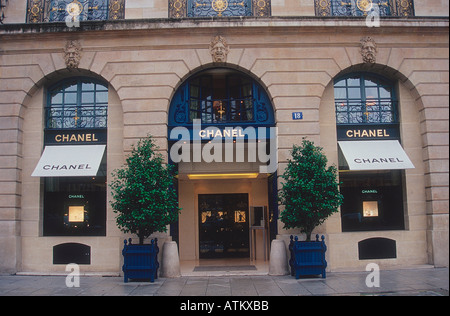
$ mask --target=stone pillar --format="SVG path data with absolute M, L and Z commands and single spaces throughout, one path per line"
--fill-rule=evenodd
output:
M 433 264 L 436 267 L 448 267 L 449 265 L 449 218 L 448 214 L 434 214 L 432 215 L 428 215 L 428 228 L 427 233 L 429 254 L 429 262 Z
M 168 278 L 175 278 L 181 276 L 180 268 L 180 264 L 177 243 L 174 241 L 168 241 L 164 243 L 162 255 L 161 270 L 161 276 Z
M 288 262 L 286 246 L 284 241 L 280 239 L 274 239 L 271 244 L 270 260 L 269 271 L 269 275 L 285 275 L 289 274 Z

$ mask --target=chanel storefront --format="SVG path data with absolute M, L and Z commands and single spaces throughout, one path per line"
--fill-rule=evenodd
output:
M 169 142 L 171 163 L 177 163 L 179 200 L 182 210 L 177 228 L 171 235 L 179 240 L 181 260 L 249 258 L 251 253 L 253 259 L 267 260 L 270 237 L 276 238 L 276 220 L 278 213 L 276 190 L 277 154 L 275 121 L 273 107 L 265 89 L 251 76 L 243 72 L 225 67 L 212 67 L 188 78 L 177 90 L 172 100 L 169 113 Z M 216 37 L 212 43 L 212 57 L 218 60 L 227 57 L 223 53 L 229 49 L 224 37 Z
M 341 1 L 311 1 L 311 5 L 247 0 L 247 11 L 233 6 L 219 12 L 209 5 L 194 10 L 189 0 L 155 2 L 152 7 L 140 7 L 140 1 L 102 1 L 102 11 L 89 4 L 79 27 L 69 27 L 49 5 L 54 1 L 10 1 L 0 31 L 0 273 L 65 273 L 66 263 L 79 263 L 83 273 L 121 274 L 123 240 L 130 237 L 117 229 L 109 185 L 113 171 L 122 166 L 134 143 L 151 134 L 167 162 L 177 167 L 176 189 L 181 210 L 178 221 L 170 226 L 167 233 L 157 233 L 162 252 L 165 241 L 176 241 L 183 274 L 203 265 L 254 266 L 256 273 L 268 272 L 271 243 L 275 238 L 286 242 L 299 231 L 285 229 L 278 218 L 283 209 L 276 198 L 292 147 L 305 137 L 323 148 L 329 163 L 337 166 L 344 202 L 338 211 L 313 232 L 325 235 L 329 271 L 360 270 L 372 261 L 384 268 L 424 265 L 448 266 L 448 79 L 448 17 L 436 17 L 443 8 L 433 8 L 428 0 L 407 8 L 392 0 L 390 11 L 382 11 L 381 27 L 366 27 L 363 7 L 349 19 Z M 201 18 L 214 12 L 214 18 Z

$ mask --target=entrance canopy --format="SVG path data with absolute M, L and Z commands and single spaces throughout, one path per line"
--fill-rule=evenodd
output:
M 384 141 L 339 141 L 339 146 L 348 164 L 350 170 L 382 170 L 405 169 L 413 169 L 414 166 L 400 144 L 397 140 L 386 140 Z
M 106 145 L 77 145 L 75 146 L 46 146 L 42 155 L 32 175 L 35 177 L 71 177 L 92 176 L 96 176 L 100 166 L 104 153 Z

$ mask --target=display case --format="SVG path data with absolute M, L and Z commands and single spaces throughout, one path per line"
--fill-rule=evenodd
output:
M 267 214 L 267 206 L 254 206 L 250 207 L 250 226 L 253 227 L 267 227 L 266 222 Z
M 257 244 L 262 242 L 263 254 L 263 258 L 265 262 L 268 257 L 268 241 L 267 239 L 269 235 L 267 231 L 268 227 L 268 221 L 267 206 L 251 206 L 250 209 L 249 220 L 250 218 L 250 256 L 252 260 L 257 258 L 256 252 Z M 257 231 L 261 231 L 262 233 L 258 239 L 257 235 Z

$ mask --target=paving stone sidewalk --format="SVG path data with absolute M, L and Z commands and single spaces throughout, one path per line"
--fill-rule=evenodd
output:
M 134 282 L 124 283 L 121 277 L 80 276 L 80 286 L 70 288 L 66 286 L 66 276 L 36 276 L 0 275 L 0 296 L 149 296 L 230 296 L 234 297 L 255 296 L 313 296 L 317 295 L 352 296 L 449 296 L 449 268 L 422 268 L 420 269 L 412 269 L 380 271 L 380 286 L 370 288 L 365 285 L 369 272 L 328 273 L 326 279 L 314 278 L 297 280 L 290 276 L 243 276 L 203 277 L 183 277 L 172 279 L 160 278 L 153 283 L 143 282 Z

